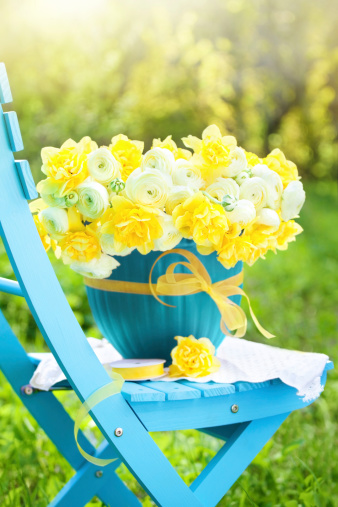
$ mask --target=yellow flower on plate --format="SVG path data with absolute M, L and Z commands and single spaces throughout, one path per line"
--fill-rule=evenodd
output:
M 267 157 L 263 159 L 263 163 L 278 174 L 279 174 L 282 180 L 284 188 L 292 181 L 299 180 L 298 172 L 296 164 L 291 161 L 287 160 L 283 152 L 279 149 L 274 149 Z
M 68 192 L 76 187 L 86 179 L 88 175 L 87 156 L 91 151 L 97 149 L 97 144 L 88 137 L 85 137 L 78 143 L 69 138 L 60 148 L 48 147 L 42 149 L 41 154 L 43 163 L 42 168 L 42 172 L 47 175 L 47 179 L 40 182 L 37 186 L 38 192 L 46 194 L 52 194 L 56 197 L 64 197 Z
M 135 140 L 131 140 L 125 135 L 120 134 L 113 137 L 109 146 L 109 149 L 115 158 L 120 163 L 122 167 L 121 172 L 121 177 L 125 182 L 129 175 L 136 169 L 141 165 L 142 158 L 142 154 L 144 147 L 144 143 L 140 141 Z
M 169 374 L 173 377 L 179 377 L 184 376 L 197 378 L 206 376 L 219 370 L 220 366 L 220 362 L 215 356 L 215 348 L 208 338 L 203 338 L 197 339 L 191 335 L 187 337 L 176 336 L 175 338 L 179 344 L 171 351 L 172 364 L 169 368 Z
M 175 227 L 180 231 L 183 237 L 189 238 L 193 238 L 196 244 L 207 247 L 216 246 L 220 244 L 224 235 L 229 228 L 228 222 L 225 211 L 222 206 L 211 202 L 201 191 L 194 195 L 175 207 L 172 214 Z
M 101 234 L 112 234 L 118 246 L 124 245 L 129 248 L 136 247 L 141 254 L 148 254 L 154 247 L 154 241 L 162 236 L 163 232 L 160 222 L 159 216 L 160 212 L 155 208 L 139 206 L 123 196 L 116 196 L 111 199 L 112 208 L 108 209 L 101 219 Z
M 204 130 L 202 134 L 202 139 L 190 135 L 182 139 L 185 146 L 194 150 L 194 155 L 192 160 L 196 163 L 202 172 L 202 176 L 208 183 L 212 183 L 214 179 L 220 176 L 222 171 L 231 164 L 231 150 L 235 148 L 237 144 L 236 139 L 232 136 L 222 136 L 220 129 L 215 125 L 211 125 Z
M 70 264 L 74 262 L 88 262 L 95 258 L 99 259 L 101 255 L 101 246 L 97 235 L 87 227 L 82 228 L 84 229 L 74 232 L 69 233 L 57 244 L 60 247 L 61 257 L 65 264 Z
M 51 239 L 48 234 L 45 228 L 41 222 L 37 214 L 32 216 L 34 217 L 33 218 L 38 232 L 43 245 L 47 253 L 51 246 Z
M 165 148 L 169 150 L 174 154 L 175 160 L 179 159 L 183 159 L 188 160 L 192 157 L 192 153 L 188 150 L 182 148 L 178 148 L 176 144 L 172 139 L 172 135 L 168 135 L 162 142 L 160 138 L 158 139 L 153 139 L 152 148 L 160 147 L 161 148 Z

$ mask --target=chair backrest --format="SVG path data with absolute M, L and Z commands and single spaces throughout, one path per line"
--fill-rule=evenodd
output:
M 22 150 L 23 146 L 18 122 L 15 112 L 4 113 L 0 104 L 0 233 L 15 274 L 28 305 L 47 343 L 65 374 L 81 399 L 87 398 L 92 392 L 109 382 L 110 377 L 99 362 L 88 343 L 67 301 L 41 242 L 28 206 L 27 200 L 37 197 L 32 176 L 27 161 L 15 162 L 13 153 Z M 4 64 L 0 64 L 0 103 L 9 103 L 12 97 Z M 90 371 L 90 375 L 83 374 Z

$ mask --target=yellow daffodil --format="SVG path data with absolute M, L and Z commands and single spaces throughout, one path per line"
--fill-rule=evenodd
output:
M 78 144 L 71 139 L 67 140 L 60 148 L 47 147 L 42 149 L 41 154 L 43 163 L 42 168 L 42 172 L 47 175 L 47 179 L 40 182 L 37 186 L 38 191 L 43 194 L 52 194 L 56 197 L 64 197 L 68 192 L 76 187 L 86 179 L 88 175 L 87 156 L 91 151 L 97 149 L 97 144 L 88 137 L 84 137 Z
M 271 169 L 280 175 L 283 183 L 284 188 L 292 181 L 299 180 L 298 172 L 296 164 L 291 161 L 287 160 L 283 152 L 279 149 L 274 149 L 267 157 L 263 159 L 263 163 L 267 165 Z
M 258 164 L 262 164 L 262 160 L 254 153 L 250 152 L 248 152 L 244 150 L 247 162 L 249 167 L 251 167 L 251 168 Z
M 222 136 L 220 129 L 215 125 L 211 125 L 204 130 L 202 134 L 202 140 L 192 135 L 182 139 L 186 147 L 194 149 L 194 155 L 192 161 L 200 168 L 203 179 L 210 183 L 212 183 L 215 178 L 221 176 L 222 171 L 231 164 L 231 150 L 235 148 L 237 144 L 236 139 L 232 136 Z
M 82 230 L 68 233 L 58 244 L 60 248 L 62 260 L 66 264 L 70 264 L 74 262 L 88 262 L 95 258 L 100 258 L 101 254 L 101 246 L 97 235 L 87 227 Z
M 140 253 L 145 254 L 149 253 L 154 247 L 154 241 L 162 236 L 163 232 L 159 217 L 160 212 L 155 208 L 139 206 L 135 204 L 127 198 L 120 196 L 116 196 L 111 199 L 112 208 L 107 210 L 101 220 L 101 234 L 112 234 L 116 243 L 130 248 L 136 247 Z
M 192 157 L 192 153 L 188 150 L 182 148 L 178 148 L 176 144 L 172 139 L 172 135 L 166 137 L 162 142 L 160 138 L 158 139 L 153 139 L 152 148 L 160 147 L 161 148 L 165 148 L 169 150 L 174 154 L 175 160 L 179 159 L 183 159 L 188 160 Z
M 293 220 L 290 220 L 286 222 L 281 222 L 280 226 L 278 230 L 275 234 L 276 244 L 276 248 L 279 250 L 286 250 L 288 247 L 288 243 L 295 241 L 295 237 L 300 234 L 303 230 L 301 226 Z
M 252 252 L 253 247 L 248 236 L 244 235 L 240 236 L 238 235 L 234 237 L 231 235 L 225 235 L 223 239 L 222 243 L 219 249 L 217 250 L 218 260 L 227 270 L 235 266 L 238 261 L 247 262 Z
M 115 158 L 121 165 L 121 177 L 125 182 L 129 175 L 136 169 L 141 165 L 142 158 L 142 154 L 144 147 L 144 143 L 140 141 L 135 140 L 131 140 L 126 136 L 121 134 L 112 138 L 111 143 L 109 146 L 109 149 Z
M 184 376 L 196 378 L 203 377 L 217 371 L 220 367 L 220 362 L 215 356 L 215 348 L 208 338 L 203 338 L 197 339 L 191 335 L 187 337 L 176 336 L 175 338 L 179 344 L 171 351 L 172 364 L 169 368 L 169 374 L 173 377 L 179 377 Z
M 172 214 L 175 226 L 181 233 L 183 237 L 189 238 L 193 238 L 196 244 L 207 247 L 216 246 L 220 244 L 224 235 L 229 228 L 228 222 L 225 211 L 221 205 L 211 203 L 209 199 L 199 191 L 198 193 L 184 201 L 183 203 L 175 207 Z
M 37 214 L 32 216 L 34 217 L 33 218 L 38 232 L 43 245 L 47 253 L 51 246 L 51 239 L 48 234 L 45 228 L 41 222 Z

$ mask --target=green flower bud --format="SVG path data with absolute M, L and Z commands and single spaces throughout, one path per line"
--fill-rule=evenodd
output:
M 110 186 L 111 190 L 117 194 L 125 189 L 125 183 L 122 179 L 118 178 L 116 178 L 110 182 Z
M 73 191 L 70 191 L 65 197 L 65 203 L 67 207 L 71 207 L 75 205 L 78 201 L 78 196 L 77 192 Z

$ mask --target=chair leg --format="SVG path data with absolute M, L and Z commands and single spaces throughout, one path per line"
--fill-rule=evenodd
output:
M 259 419 L 249 422 L 242 423 L 198 477 L 191 485 L 191 489 L 202 504 L 207 507 L 212 507 L 216 505 L 264 446 L 287 417 L 289 413 Z
M 140 503 L 133 493 L 128 489 L 115 473 L 116 468 L 122 463 L 118 458 L 116 461 L 107 466 L 102 470 L 93 464 L 86 462 L 68 482 L 49 505 L 49 507 L 83 507 L 95 496 L 99 496 L 105 504 L 117 507 L 141 507 Z M 106 458 L 113 456 L 113 449 L 105 441 L 99 448 L 95 457 Z

